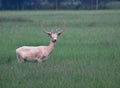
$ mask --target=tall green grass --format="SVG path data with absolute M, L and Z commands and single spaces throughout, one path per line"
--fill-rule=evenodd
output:
M 119 88 L 120 86 L 120 33 L 120 10 L 113 11 L 108 11 L 1 11 L 0 14 L 0 88 Z M 64 20 L 66 24 L 65 31 L 59 38 L 54 51 L 47 61 L 43 63 L 27 63 L 21 64 L 17 62 L 16 56 L 15 52 L 16 48 L 26 45 L 30 46 L 49 45 L 49 39 L 47 35 L 42 32 L 39 24 L 42 20 L 47 31 L 56 30 L 56 28 L 61 28 L 62 23 Z

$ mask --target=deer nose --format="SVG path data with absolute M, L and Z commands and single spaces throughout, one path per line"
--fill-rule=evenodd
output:
M 54 39 L 53 42 L 56 42 L 58 40 Z

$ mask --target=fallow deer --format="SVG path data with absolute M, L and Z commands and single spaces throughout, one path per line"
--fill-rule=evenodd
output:
M 16 55 L 19 62 L 32 61 L 36 61 L 41 62 L 47 60 L 49 55 L 51 54 L 54 49 L 58 36 L 59 36 L 63 33 L 64 29 L 64 22 L 62 28 L 59 32 L 54 33 L 50 32 L 47 32 L 44 28 L 42 23 L 41 26 L 41 27 L 44 33 L 48 34 L 48 35 L 51 39 L 50 40 L 50 44 L 47 46 L 23 46 L 19 48 L 16 49 Z

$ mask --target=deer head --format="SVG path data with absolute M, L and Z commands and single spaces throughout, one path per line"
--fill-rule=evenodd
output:
M 56 42 L 58 37 L 64 32 L 64 28 L 65 24 L 63 23 L 61 30 L 55 33 L 49 32 L 48 32 L 44 29 L 43 24 L 41 24 L 42 30 L 42 31 L 48 35 L 51 39 L 51 41 L 55 43 Z

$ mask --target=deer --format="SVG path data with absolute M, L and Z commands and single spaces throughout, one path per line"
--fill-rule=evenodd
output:
M 34 62 L 38 61 L 36 62 L 41 62 L 46 61 L 53 51 L 55 47 L 57 39 L 64 31 L 64 22 L 61 29 L 61 30 L 55 33 L 49 32 L 48 32 L 44 29 L 43 24 L 40 24 L 41 26 L 42 31 L 47 34 L 50 38 L 50 42 L 48 46 L 23 46 L 16 49 L 16 54 L 18 61 L 18 62 L 22 62 L 22 63 L 26 61 Z

